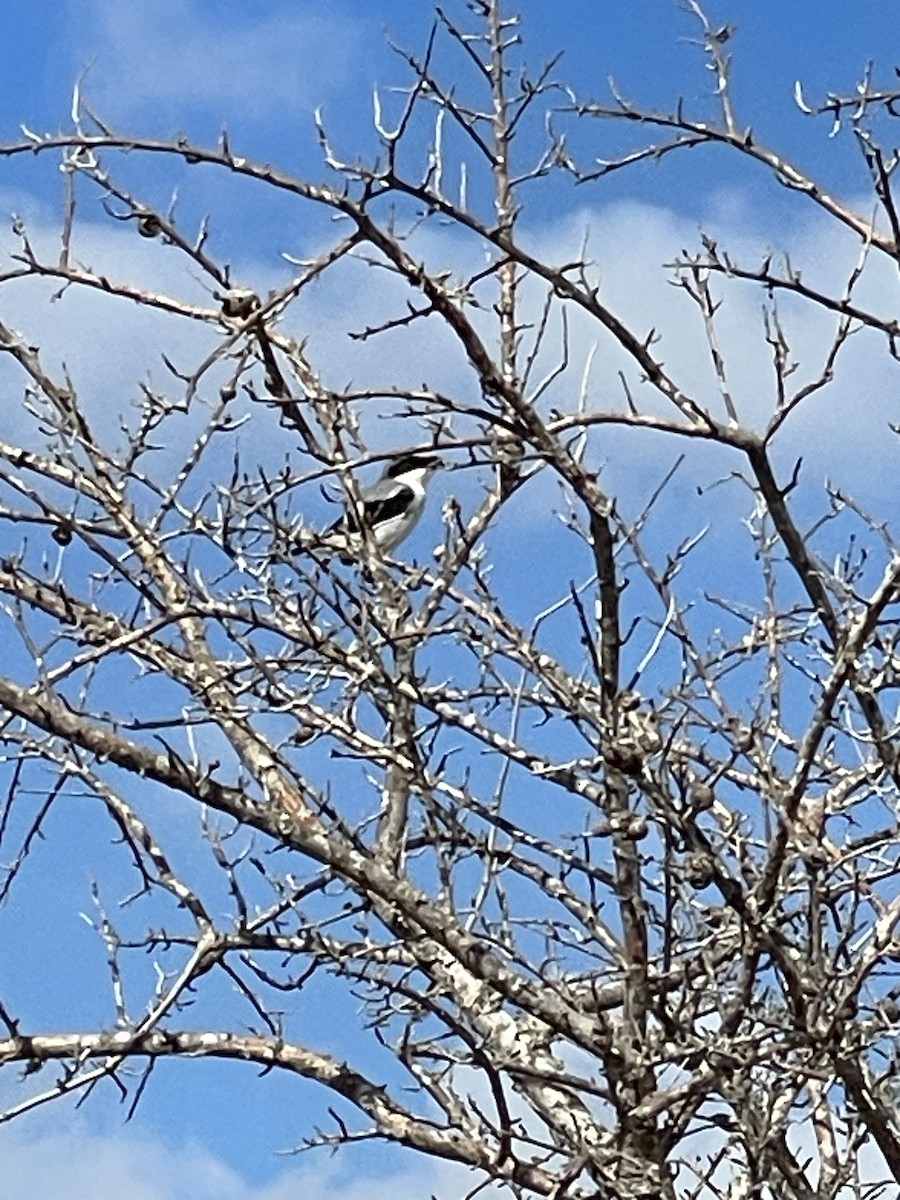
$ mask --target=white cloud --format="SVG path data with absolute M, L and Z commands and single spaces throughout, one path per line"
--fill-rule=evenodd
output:
M 663 266 L 687 252 L 701 250 L 699 223 L 667 208 L 629 202 L 578 212 L 554 224 L 531 227 L 528 246 L 549 263 L 572 261 L 589 232 L 588 250 L 601 302 L 641 338 L 655 331 L 654 355 L 678 384 L 718 418 L 726 417 L 699 310 Z M 900 416 L 894 403 L 896 363 L 890 358 L 884 336 L 866 331 L 853 336 L 838 358 L 833 382 L 804 401 L 788 420 L 773 445 L 779 468 L 790 472 L 793 459 L 803 454 L 807 476 L 820 482 L 828 473 L 850 488 L 862 487 L 873 500 L 894 487 L 889 465 L 893 447 L 887 424 Z M 804 282 L 839 297 L 859 254 L 858 241 L 834 223 L 814 214 L 792 226 L 766 229 L 765 214 L 748 214 L 731 206 L 720 206 L 703 226 L 717 238 L 720 249 L 745 268 L 757 267 L 768 250 L 774 252 L 773 269 L 779 268 L 779 253 L 789 248 L 792 268 L 802 271 Z M 762 314 L 764 293 L 757 285 L 713 278 L 713 293 L 723 301 L 715 319 L 731 392 L 742 422 L 761 432 L 775 411 L 776 393 L 771 346 L 767 343 Z M 625 372 L 640 409 L 678 419 L 677 411 L 640 379 L 634 365 L 608 334 L 586 315 L 574 313 L 570 322 L 571 373 L 557 385 L 553 403 L 569 410 L 573 405 L 572 389 L 591 346 L 597 346 L 589 388 L 589 408 L 627 410 L 618 371 Z M 687 451 L 690 460 L 716 461 L 729 470 L 741 467 L 741 457 L 734 452 L 713 455 L 701 444 L 648 433 L 616 432 L 607 427 L 595 439 L 610 462 L 609 485 L 634 493 L 635 471 L 653 488 L 656 471 L 671 463 L 675 451 Z M 797 369 L 787 383 L 791 391 L 821 374 L 838 320 L 834 314 L 783 293 L 778 296 L 783 325 Z M 893 313 L 895 280 L 884 257 L 871 256 L 854 299 L 888 318 Z
M 299 1164 L 281 1171 L 269 1182 L 256 1184 L 196 1143 L 176 1144 L 154 1136 L 140 1137 L 134 1130 L 103 1134 L 94 1132 L 82 1118 L 54 1122 L 54 1132 L 44 1116 L 45 1131 L 30 1134 L 24 1123 L 0 1130 L 0 1155 L 4 1164 L 0 1177 L 0 1200 L 56 1200 L 63 1195 L 69 1200 L 202 1200 L 326 1200 L 370 1200 L 373 1194 L 390 1194 L 393 1200 L 418 1200 L 431 1195 L 448 1199 L 468 1192 L 477 1178 L 457 1165 L 410 1157 L 408 1168 L 379 1178 L 375 1187 L 371 1178 L 347 1173 L 345 1161 L 314 1152 Z M 240 1147 L 235 1147 L 235 1159 L 240 1157 Z M 481 1195 L 497 1194 L 491 1189 Z
M 68 373 L 88 420 L 102 419 L 114 445 L 120 414 L 128 414 L 134 400 L 139 399 L 141 382 L 170 393 L 183 391 L 184 385 L 174 380 L 163 362 L 162 354 L 186 373 L 195 368 L 216 344 L 218 331 L 177 315 L 172 315 L 90 288 L 73 287 L 62 290 L 58 280 L 31 278 L 6 282 L 0 290 L 0 319 L 40 351 L 42 366 L 59 383 Z M 110 227 L 84 222 L 76 234 L 73 260 L 115 283 L 129 283 L 152 293 L 161 293 L 191 304 L 210 306 L 212 301 L 187 273 L 183 259 L 155 243 L 149 244 L 135 234 L 133 225 Z M 6 406 L 6 435 L 22 436 L 31 425 L 18 400 L 25 376 L 7 355 L 0 362 L 0 378 L 17 401 Z M 59 232 L 40 207 L 36 218 L 27 220 L 29 236 L 41 259 L 52 262 L 58 256 Z M 3 268 L 7 267 L 6 253 L 18 251 L 14 236 L 0 236 Z M 27 204 L 20 211 L 30 213 Z
M 151 1139 L 142 1139 L 130 1134 L 111 1136 L 91 1134 L 83 1122 L 72 1122 L 63 1132 L 48 1132 L 29 1138 L 18 1126 L 4 1131 L 1 1140 L 4 1167 L 0 1180 L 0 1200 L 17 1200 L 26 1195 L 33 1200 L 53 1200 L 63 1194 L 73 1200 L 118 1200 L 126 1196 L 131 1200 L 178 1200 L 182 1197 L 219 1197 L 223 1200 L 249 1200 L 254 1193 L 225 1165 L 198 1147 L 176 1148 Z
M 86 88 L 105 113 L 117 118 L 152 104 L 156 110 L 191 104 L 214 107 L 218 120 L 248 115 L 256 117 L 281 110 L 284 117 L 322 102 L 345 84 L 362 48 L 363 23 L 307 3 L 301 16 L 289 6 L 256 5 L 225 8 L 196 0 L 160 0 L 152 4 L 114 4 L 96 0 L 78 7 L 77 69 L 93 63 Z
M 684 388 L 723 416 L 699 312 L 682 291 L 672 286 L 662 265 L 699 243 L 697 223 L 663 208 L 629 202 L 581 212 L 528 228 L 527 245 L 551 264 L 573 260 L 588 229 L 602 300 L 638 333 L 658 332 L 655 354 Z M 48 285 L 31 283 L 0 288 L 0 315 L 42 348 L 47 368 L 57 371 L 64 361 L 89 412 L 124 411 L 144 378 L 174 395 L 181 389 L 162 365 L 162 351 L 186 373 L 196 368 L 219 338 L 219 330 L 143 311 L 132 303 L 71 288 L 57 305 L 47 305 Z M 436 318 L 360 343 L 346 335 L 404 313 L 411 293 L 390 274 L 358 263 L 341 265 L 312 286 L 287 318 L 286 328 L 307 341 L 311 360 L 330 387 L 429 387 L 472 400 L 474 378 L 460 347 Z M 780 473 L 789 478 L 795 458 L 804 455 L 803 481 L 819 490 L 826 475 L 876 505 L 893 485 L 889 463 L 894 441 L 884 435 L 893 413 L 892 363 L 882 338 L 866 333 L 853 338 L 838 364 L 835 383 L 803 403 L 774 443 Z M 626 513 L 642 503 L 681 450 L 689 455 L 681 475 L 686 484 L 709 483 L 742 465 L 739 454 L 650 432 L 603 427 L 592 436 L 593 461 L 606 463 L 602 481 L 624 504 Z M 729 281 L 716 287 L 725 299 L 717 319 L 734 398 L 745 421 L 761 429 L 774 406 L 772 361 L 761 318 L 760 289 Z M 76 244 L 78 258 L 97 270 L 193 300 L 208 300 L 178 255 L 156 242 L 143 242 L 131 228 L 82 222 Z M 649 387 L 639 388 L 633 366 L 608 334 L 582 313 L 571 313 L 569 346 L 570 370 L 541 404 L 572 410 L 586 359 L 596 342 L 588 408 L 625 410 L 619 371 L 626 371 L 647 410 L 675 414 Z M 782 235 L 805 279 L 839 292 L 857 251 L 843 232 L 814 217 Z M 787 298 L 783 303 L 784 322 L 799 369 L 792 382 L 809 380 L 819 372 L 834 328 L 834 316 Z M 752 218 L 731 206 L 715 212 L 710 224 L 722 247 L 745 266 L 758 262 L 767 247 Z M 431 231 L 418 235 L 413 248 L 430 263 L 455 267 L 458 276 L 481 265 L 483 251 L 457 232 Z M 364 405 L 366 435 L 373 446 L 412 444 L 426 435 L 415 424 L 382 418 L 391 405 Z M 285 280 L 284 264 L 246 257 L 234 276 L 261 293 Z M 859 288 L 869 307 L 889 313 L 893 281 L 874 258 Z M 516 504 L 526 520 L 555 506 L 556 493 L 549 475 L 526 489 Z M 260 409 L 254 422 L 254 438 L 282 455 L 286 441 L 271 411 Z M 52 258 L 57 233 L 44 211 L 33 234 Z M 538 376 L 556 361 L 561 339 L 551 337 Z M 689 523 L 672 534 L 678 539 L 693 531 L 701 506 L 692 503 Z M 748 493 L 736 487 L 734 500 L 744 511 Z M 725 491 L 718 491 L 714 510 L 721 518 Z M 536 313 L 540 298 L 522 289 Z M 457 475 L 451 483 L 456 492 L 466 481 Z M 204 394 L 216 392 L 210 378 Z

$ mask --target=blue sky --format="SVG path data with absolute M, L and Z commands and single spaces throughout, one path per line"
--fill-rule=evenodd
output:
M 21 124 L 43 132 L 67 125 L 73 84 L 87 67 L 83 90 L 100 115 L 118 129 L 164 136 L 178 131 L 207 143 L 227 124 L 235 150 L 316 179 L 324 175 L 311 114 L 320 105 L 336 147 L 349 158 L 372 149 L 372 90 L 406 82 L 403 64 L 388 46 L 385 31 L 406 48 L 421 50 L 432 19 L 423 0 L 321 4 L 170 0 L 147 4 L 93 0 L 37 0 L 6 13 L 0 51 L 0 141 L 16 140 Z M 465 1177 L 375 1149 L 353 1151 L 340 1165 L 275 1158 L 305 1133 L 317 1099 L 309 1086 L 240 1070 L 164 1069 L 128 1129 L 111 1088 L 77 1112 L 61 1106 L 0 1132 L 0 1153 L 11 1166 L 0 1174 L 0 1200 L 20 1197 L 26 1177 L 31 1200 L 49 1200 L 67 1179 L 67 1195 L 168 1200 L 209 1195 L 244 1200 L 279 1200 L 298 1193 L 320 1200 L 356 1200 L 366 1192 L 365 1173 L 396 1169 L 395 1200 L 465 1189 Z M 668 333 L 669 361 L 702 379 L 696 340 L 658 268 L 686 246 L 696 246 L 700 223 L 751 256 L 788 241 L 811 274 L 838 279 L 853 247 L 823 226 L 811 208 L 735 156 L 704 149 L 579 189 L 554 183 L 538 190 L 524 220 L 531 243 L 559 260 L 590 225 L 604 280 L 619 312 Z M 733 0 L 710 9 L 716 19 L 736 25 L 734 79 L 739 108 L 756 133 L 849 199 L 865 191 L 865 176 L 850 138 L 829 139 L 829 121 L 804 118 L 791 99 L 798 78 L 810 103 L 832 90 L 850 94 L 868 58 L 875 58 L 875 78 L 890 79 L 896 56 L 896 0 Z M 564 49 L 556 74 L 584 98 L 607 100 L 607 75 L 636 103 L 667 108 L 681 94 L 696 111 L 713 111 L 694 24 L 674 0 L 522 0 L 524 57 L 532 66 Z M 97 940 L 77 914 L 89 910 L 89 880 L 118 870 L 93 811 L 68 841 L 50 838 L 38 874 L 25 873 L 12 910 L 0 917 L 3 954 L 34 961 L 21 975 L 16 1000 L 36 1018 L 55 1012 L 60 977 L 69 981 L 71 1019 L 91 1020 L 93 997 L 79 986 L 79 966 L 99 953 Z M 301 255 L 319 244 L 325 220 L 285 200 L 260 204 L 254 191 L 177 165 L 134 163 L 124 168 L 161 205 L 177 185 L 185 218 L 213 211 L 212 246 L 260 291 L 288 278 L 282 252 Z M 66 323 L 48 321 L 47 289 L 0 289 L 0 318 L 22 328 L 72 369 L 82 387 L 104 396 L 120 386 L 123 367 L 158 370 L 155 326 L 132 314 L 120 327 L 96 296 L 73 302 Z M 399 362 L 392 345 L 327 344 L 336 322 L 364 322 L 379 297 L 349 282 L 322 285 L 305 317 L 312 344 L 325 345 L 327 367 L 339 382 L 366 370 L 419 372 L 419 361 Z M 92 263 L 191 295 L 201 294 L 180 269 L 107 222 L 96 200 L 83 208 L 79 246 Z M 844 465 L 841 422 L 862 381 L 867 394 L 879 391 L 887 372 L 864 343 L 851 359 L 854 378 L 833 407 L 799 420 L 784 463 L 800 444 L 821 473 Z M 49 160 L 0 160 L 0 221 L 15 211 L 44 239 L 58 228 L 61 175 Z M 751 413 L 760 389 L 758 301 L 748 293 L 724 316 L 723 339 L 739 365 L 737 393 Z M 350 1001 L 314 1025 L 321 1046 L 361 1054 Z M 578 151 L 607 158 L 634 141 L 633 132 L 593 123 L 571 134 Z M 873 460 L 852 480 L 874 504 L 893 486 L 894 471 Z M 794 331 L 814 373 L 822 322 L 797 315 Z M 47 920 L 37 942 L 17 929 L 17 914 L 45 903 Z M 668 458 L 650 438 L 640 467 L 649 479 L 661 476 Z M 450 234 L 427 250 L 452 262 L 474 251 Z M 554 593 L 553 568 L 534 563 L 533 592 L 549 602 Z M 607 477 L 628 508 L 630 468 L 610 462 Z M 174 331 L 169 347 L 189 358 L 201 346 L 192 331 Z M 864 453 L 883 436 L 883 424 L 852 431 Z M 431 379 L 455 377 L 429 342 Z M 522 496 L 521 545 L 529 543 L 530 500 Z M 167 818 L 196 832 L 196 818 L 173 807 Z M 696 490 L 697 474 L 674 485 L 685 501 Z M 876 275 L 870 287 L 879 300 L 895 285 Z M 669 530 L 673 543 L 694 529 L 686 506 L 683 529 Z M 691 472 L 716 473 L 698 453 Z
M 246 138 L 255 155 L 315 173 L 320 164 L 308 114 L 320 105 L 339 146 L 346 136 L 348 152 L 371 142 L 371 92 L 403 79 L 402 65 L 388 47 L 386 33 L 406 49 L 422 48 L 431 21 L 430 6 L 413 0 L 394 0 L 389 4 L 264 3 L 254 7 L 226 0 L 203 6 L 187 0 L 164 0 L 152 6 L 41 0 L 30 7 L 13 6 L 0 54 L 4 90 L 0 103 L 1 127 L 10 134 L 23 122 L 48 131 L 66 122 L 74 79 L 88 67 L 85 91 L 105 117 L 121 128 L 164 133 L 182 129 L 199 140 L 212 138 L 225 123 L 239 144 Z M 828 90 L 851 92 L 869 58 L 889 77 L 893 62 L 887 34 L 897 14 L 888 0 L 870 0 L 853 6 L 852 21 L 844 4 L 806 0 L 741 3 L 711 5 L 712 17 L 737 26 L 735 90 L 739 105 L 761 139 L 774 142 L 806 166 L 824 168 L 846 186 L 860 167 L 854 153 L 827 142 L 828 121 L 806 121 L 791 102 L 795 80 L 800 79 L 809 100 L 822 99 Z M 666 106 L 676 94 L 702 105 L 710 80 L 699 51 L 689 43 L 697 35 L 693 21 L 674 0 L 654 0 L 636 7 L 630 0 L 568 0 L 562 8 L 526 0 L 521 7 L 527 62 L 534 68 L 561 49 L 566 52 L 557 74 L 583 97 L 607 99 L 607 77 L 613 77 L 623 93 L 649 106 Z M 747 174 L 732 155 L 705 154 L 619 176 L 604 184 L 604 201 L 620 196 L 660 200 L 696 216 L 698 193 L 719 191 L 733 185 L 766 190 L 760 171 Z M 15 167 L 15 186 L 22 186 L 23 168 Z

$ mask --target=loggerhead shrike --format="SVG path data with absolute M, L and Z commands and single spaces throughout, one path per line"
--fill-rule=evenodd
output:
M 373 485 L 359 487 L 359 500 L 356 505 L 350 504 L 344 516 L 322 535 L 321 545 L 334 549 L 343 562 L 351 562 L 360 549 L 360 523 L 383 553 L 389 553 L 405 539 L 418 522 L 424 509 L 427 483 L 432 475 L 443 466 L 441 459 L 428 451 L 412 450 L 399 455 L 388 464 L 381 478 Z

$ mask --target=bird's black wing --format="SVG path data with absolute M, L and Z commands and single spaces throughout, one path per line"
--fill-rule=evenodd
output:
M 354 533 L 359 532 L 359 525 L 357 508 L 361 508 L 362 521 L 366 528 L 372 529 L 380 523 L 402 515 L 414 500 L 415 494 L 411 488 L 404 484 L 393 483 L 390 492 L 382 496 L 369 496 L 358 506 L 349 506 L 346 515 L 332 527 L 329 532 L 342 530 Z
M 416 499 L 416 493 L 408 485 L 391 481 L 380 481 L 361 502 L 363 525 L 371 531 L 379 524 L 401 516 Z M 347 511 L 335 522 L 315 538 L 312 544 L 306 541 L 294 547 L 293 552 L 300 553 L 313 547 L 326 545 L 333 538 L 359 534 L 359 527 L 356 508 L 348 505 Z

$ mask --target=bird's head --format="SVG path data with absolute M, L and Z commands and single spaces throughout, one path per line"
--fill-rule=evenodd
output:
M 388 464 L 384 474 L 384 479 L 396 479 L 406 476 L 414 475 L 424 479 L 432 474 L 444 465 L 442 461 L 437 455 L 425 450 L 412 450 L 399 455 Z

